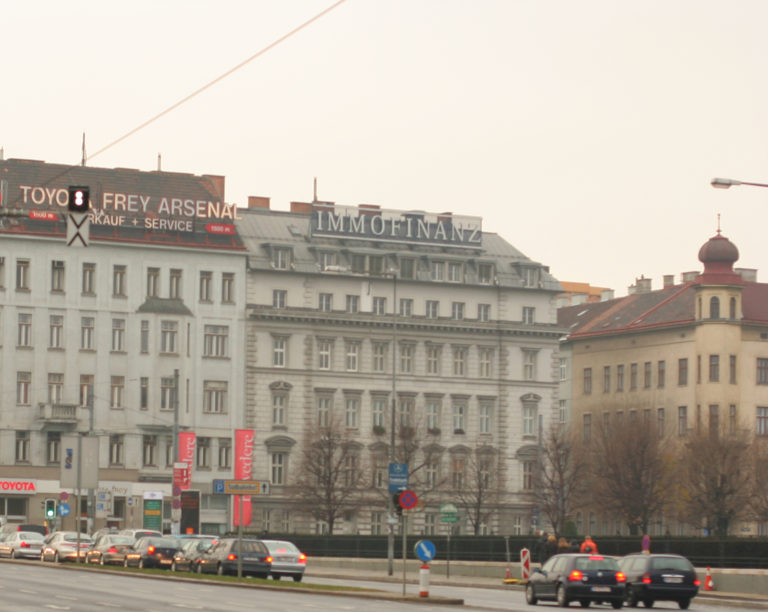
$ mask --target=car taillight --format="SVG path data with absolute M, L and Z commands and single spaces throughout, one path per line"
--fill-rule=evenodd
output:
M 701 582 L 698 578 L 696 578 L 693 584 L 696 586 L 700 586 Z
M 617 572 L 615 577 L 617 582 L 626 582 L 626 576 L 623 572 L 619 571 L 620 572 Z
M 272 562 L 273 564 L 273 558 L 271 556 L 267 556 L 265 559 L 266 562 L 271 564 Z
M 583 575 L 581 571 L 577 570 L 573 570 L 569 575 L 568 577 L 568 581 L 580 581 L 583 579 Z
M 299 558 L 299 563 L 306 564 L 307 560 L 307 556 L 303 553 L 300 553 Z
M 147 552 L 149 555 L 153 555 L 154 554 L 156 549 L 155 546 L 149 545 L 151 546 L 148 546 Z
M 650 584 L 652 581 L 651 575 L 649 573 L 645 573 L 642 577 L 642 583 L 646 584 Z
M 110 547 L 107 552 L 110 553 L 114 554 L 117 553 L 117 549 L 114 547 Z
M 20 547 L 23 548 L 30 548 L 30 544 L 25 541 L 23 541 L 20 543 Z
M 237 555 L 232 553 L 230 553 L 227 557 L 227 558 L 229 561 L 233 561 L 237 559 Z

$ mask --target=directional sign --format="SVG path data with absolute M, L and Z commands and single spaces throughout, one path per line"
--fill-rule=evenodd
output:
M 435 558 L 436 552 L 435 544 L 431 541 L 427 540 L 419 540 L 415 546 L 414 551 L 418 558 L 424 562 L 428 562 Z
M 405 490 L 400 493 L 398 500 L 400 505 L 404 510 L 408 510 L 412 509 L 416 507 L 418 503 L 418 499 L 416 495 L 413 491 L 409 490 Z
M 439 511 L 441 515 L 440 519 L 441 523 L 458 523 L 459 511 L 457 507 L 453 502 L 447 502 L 440 505 Z
M 395 462 L 389 464 L 389 493 L 396 493 L 408 488 L 408 463 L 393 463 Z
M 256 495 L 269 495 L 270 481 L 240 480 L 224 480 L 224 493 L 229 494 Z
M 69 505 L 65 503 L 60 503 L 58 506 L 58 511 L 60 516 L 65 517 L 69 515 L 71 510 Z

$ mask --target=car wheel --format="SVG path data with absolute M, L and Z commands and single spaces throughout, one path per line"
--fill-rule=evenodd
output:
M 638 599 L 637 594 L 631 586 L 627 586 L 625 594 L 625 605 L 628 607 L 637 607 L 638 603 Z
M 174 561 L 172 561 L 171 567 L 171 571 L 175 572 L 178 571 L 176 562 Z
M 588 608 L 591 602 L 588 600 L 583 600 L 579 602 L 582 608 Z
M 45 556 L 43 552 L 41 552 L 40 559 L 41 562 L 45 562 Z
M 294 582 L 301 582 L 303 577 L 303 575 L 301 574 L 296 574 L 292 576 Z
M 139 559 L 138 564 L 138 568 L 140 569 L 144 569 L 145 565 L 145 563 L 144 559 Z
M 223 576 L 224 574 L 224 569 L 222 564 L 220 562 L 217 566 L 217 573 L 219 576 Z
M 679 600 L 678 603 L 679 607 L 684 610 L 688 609 L 688 608 L 690 604 L 690 599 L 682 599 L 684 600 Z
M 649 599 L 645 599 L 647 600 L 643 600 L 643 605 L 647 608 L 652 608 L 654 604 L 654 601 Z
M 619 609 L 621 608 L 623 604 L 622 600 L 613 600 L 612 599 L 611 604 L 614 609 Z
M 99 557 L 99 561 L 98 562 L 100 566 L 104 566 L 105 564 L 105 560 L 104 555 L 100 555 Z
M 12 549 L 10 552 L 10 559 L 16 559 L 16 555 L 15 550 Z
M 271 579 L 280 581 L 282 576 L 279 574 L 271 574 Z
M 53 557 L 53 561 L 54 563 L 58 563 L 60 562 L 60 558 L 58 552 L 55 552 Z
M 570 603 L 567 597 L 566 592 L 564 585 L 558 585 L 556 594 L 557 604 L 561 607 L 567 607 Z
M 125 568 L 129 567 L 128 560 L 127 558 L 124 558 L 123 565 Z
M 525 595 L 526 601 L 529 605 L 536 605 L 538 601 L 536 597 L 533 585 L 529 583 L 526 587 Z

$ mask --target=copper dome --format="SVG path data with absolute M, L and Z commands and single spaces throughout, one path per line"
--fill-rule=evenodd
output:
M 709 239 L 701 248 L 698 255 L 699 260 L 704 263 L 706 268 L 708 264 L 734 264 L 739 258 L 739 252 L 736 246 L 729 240 L 718 232 L 718 234 Z

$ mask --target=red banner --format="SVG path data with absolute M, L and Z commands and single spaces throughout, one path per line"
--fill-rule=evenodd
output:
M 189 490 L 191 483 L 191 475 L 195 457 L 195 452 L 196 434 L 193 432 L 179 432 L 178 442 L 179 446 L 178 461 L 187 464 L 187 468 L 183 478 L 179 485 L 182 490 Z
M 252 476 L 252 464 L 255 432 L 251 429 L 237 429 L 235 432 L 235 453 L 234 474 L 235 480 L 251 480 Z M 240 526 L 240 499 L 242 496 L 242 526 L 250 525 L 252 518 L 251 495 L 235 495 L 233 502 L 233 526 Z

